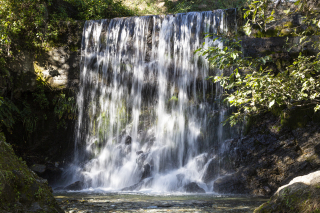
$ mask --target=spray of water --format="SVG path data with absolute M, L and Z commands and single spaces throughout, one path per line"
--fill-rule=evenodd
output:
M 222 9 L 211 12 L 195 12 L 174 15 L 137 17 L 95 21 L 87 21 L 83 32 L 80 89 L 78 95 L 79 118 L 77 123 L 76 136 L 75 164 L 77 169 L 72 171 L 74 180 L 81 179 L 87 187 L 119 190 L 127 186 L 126 190 L 137 190 L 150 189 L 154 191 L 183 191 L 183 187 L 193 181 L 207 191 L 213 190 L 210 184 L 219 174 L 220 161 L 217 160 L 222 142 L 226 139 L 224 135 L 224 128 L 221 123 L 224 119 L 226 110 L 217 100 L 221 98 L 222 90 L 218 84 L 212 84 L 205 79 L 208 75 L 219 71 L 211 69 L 205 58 L 194 53 L 205 41 L 205 49 L 211 45 L 224 46 L 219 40 L 213 41 L 212 37 L 204 38 L 206 33 L 223 33 L 227 31 L 225 13 Z

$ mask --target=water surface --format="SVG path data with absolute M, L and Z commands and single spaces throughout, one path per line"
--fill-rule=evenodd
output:
M 60 205 L 65 212 L 144 212 L 251 212 L 263 203 L 267 201 L 267 198 L 229 195 L 205 194 L 169 194 L 171 193 L 163 194 L 133 193 L 123 192 L 125 193 L 117 192 L 70 192 L 55 192 L 54 195 Z

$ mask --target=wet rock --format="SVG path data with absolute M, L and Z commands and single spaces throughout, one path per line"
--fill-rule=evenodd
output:
M 143 153 L 143 151 L 138 151 L 137 150 L 136 155 L 139 155 Z
M 145 185 L 144 183 L 145 187 L 151 187 L 153 183 L 153 180 L 155 179 L 151 178 L 149 180 L 145 180 Z
M 128 155 L 130 153 L 131 153 L 132 148 L 131 145 L 126 145 L 124 149 L 125 154 Z
M 125 145 L 131 145 L 132 141 L 132 140 L 131 136 L 127 136 L 125 140 Z
M 182 181 L 185 177 L 185 174 L 177 174 L 176 176 L 178 180 L 178 181 Z
M 178 174 L 176 175 L 178 182 L 177 183 L 178 187 L 181 187 L 183 182 L 183 180 L 185 177 L 185 175 L 183 174 Z
M 218 177 L 219 173 L 219 162 L 217 158 L 213 158 L 208 161 L 209 162 L 205 165 L 204 169 L 204 173 L 201 179 L 202 179 L 203 182 L 208 183 Z
M 310 122 L 304 127 L 293 130 L 287 127 L 281 127 L 281 122 L 279 118 L 270 114 L 266 114 L 260 116 L 251 127 L 250 130 L 245 137 L 235 139 L 230 145 L 229 151 L 221 156 L 221 159 L 228 158 L 230 163 L 228 164 L 231 169 L 227 169 L 230 175 L 219 178 L 214 184 L 214 191 L 221 193 L 235 193 L 242 194 L 247 193 L 257 195 L 264 195 L 271 196 L 281 185 L 286 184 L 295 177 L 299 175 L 303 175 L 320 169 L 320 160 L 319 156 L 320 152 L 316 147 L 320 147 L 320 127 L 318 123 Z M 224 169 L 226 165 L 222 165 Z
M 26 163 L 19 159 L 15 155 L 13 150 L 11 146 L 4 142 L 0 141 L 0 208 L 0 212 L 56 212 L 63 212 L 57 203 L 52 194 L 52 189 L 48 186 L 46 181 L 40 178 L 33 172 L 27 167 Z
M 268 186 L 264 186 L 263 188 L 266 192 L 268 195 L 271 191 L 271 190 Z
M 123 158 L 126 156 L 125 151 L 125 147 L 127 147 L 122 144 L 119 144 L 114 150 L 113 155 L 115 156 L 115 160 L 118 161 L 117 164 L 121 165 L 122 161 L 122 157 Z
M 140 182 L 131 186 L 123 188 L 123 189 L 120 190 L 122 191 L 129 191 L 140 190 L 144 183 L 145 182 L 141 181 Z
M 136 160 L 136 164 L 137 163 L 139 168 L 141 168 L 144 164 L 144 163 L 148 156 L 148 153 L 141 153 Z
M 47 163 L 46 165 L 46 169 L 44 173 L 40 176 L 48 180 L 48 183 L 51 184 L 56 183 L 59 179 L 60 181 L 61 176 L 63 172 L 62 169 L 58 168 L 55 164 L 51 163 Z
M 64 190 L 64 187 L 57 187 L 55 188 L 53 189 L 55 190 Z
M 261 206 L 254 211 L 255 213 L 270 212 L 292 212 L 293 208 L 297 212 L 305 212 L 306 210 L 309 212 L 314 212 L 318 211 L 320 192 L 319 188 L 320 182 L 320 171 L 316 171 L 307 175 L 295 177 L 290 183 L 279 188 L 270 199 L 270 201 L 261 205 Z
M 198 184 L 194 182 L 192 182 L 184 186 L 184 190 L 188 193 L 206 193 L 205 190 L 198 186 Z
M 247 188 L 246 190 L 245 178 L 244 180 L 241 176 L 241 172 L 236 172 L 238 173 L 231 174 L 221 177 L 214 181 L 214 191 L 218 193 L 227 193 L 240 194 L 244 194 L 248 192 Z
M 206 163 L 207 163 L 208 159 L 208 155 L 209 154 L 206 153 L 202 154 L 198 156 L 195 158 L 197 169 L 198 171 L 202 170 Z
M 142 175 L 141 180 L 144 180 L 146 178 L 151 177 L 151 166 L 149 164 L 145 164 L 143 167 L 143 171 Z
M 38 174 L 43 174 L 46 170 L 46 165 L 40 164 L 35 164 L 31 166 L 30 169 Z
M 82 190 L 84 185 L 83 182 L 79 181 L 77 181 L 63 188 L 66 190 Z

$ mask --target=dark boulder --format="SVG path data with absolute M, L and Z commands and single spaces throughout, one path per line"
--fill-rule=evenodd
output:
M 290 183 L 279 188 L 270 199 L 268 202 L 263 204 L 258 208 L 254 212 L 256 213 L 271 212 L 318 212 L 319 208 L 319 204 L 320 192 L 319 188 L 320 182 L 320 170 L 303 176 L 299 176 L 293 179 Z
M 55 188 L 54 189 L 54 190 L 59 191 L 60 190 L 64 190 L 64 187 L 57 187 Z
M 211 158 L 207 164 L 206 164 L 204 168 L 204 172 L 202 177 L 201 180 L 206 183 L 210 183 L 208 182 L 212 181 L 218 177 L 219 173 L 219 162 L 217 158 Z
M 136 162 L 137 163 L 139 168 L 141 168 L 144 164 L 144 163 L 148 156 L 148 153 L 142 153 L 137 157 Z
M 24 162 L 15 155 L 12 147 L 8 144 L 0 140 L 0 208 L 0 212 L 56 212 L 63 212 L 57 203 L 52 194 L 52 189 L 48 185 L 47 181 L 39 177 L 27 167 L 26 163 Z
M 35 164 L 31 166 L 30 169 L 35 172 L 35 173 L 39 175 L 43 174 L 46 170 L 46 165 L 40 164 Z
M 245 182 L 238 173 L 234 173 L 236 174 L 232 174 L 221 177 L 214 181 L 214 191 L 218 193 L 225 193 L 242 194 L 247 193 L 247 189 L 244 187 L 246 186 Z
M 183 174 L 178 174 L 176 175 L 177 181 L 177 186 L 180 187 L 183 185 L 183 180 L 185 177 L 185 175 Z
M 146 179 L 144 184 L 146 188 L 147 187 L 148 188 L 152 186 L 153 182 L 154 179 L 152 178 L 148 178 L 150 179 Z
M 142 187 L 144 183 L 145 182 L 141 181 L 140 182 L 131 186 L 123 188 L 123 189 L 120 190 L 122 191 L 129 191 L 140 190 Z
M 203 154 L 202 154 L 198 156 L 195 158 L 197 169 L 199 171 L 201 171 L 204 167 L 208 161 L 208 155 L 209 154 L 205 153 Z
M 126 145 L 124 149 L 124 153 L 127 155 L 131 153 L 132 147 L 131 145 Z
M 188 193 L 206 193 L 205 190 L 198 186 L 199 185 L 195 182 L 192 182 L 184 186 L 184 190 Z
M 151 177 L 151 166 L 149 164 L 145 164 L 143 167 L 143 171 L 142 175 L 141 180 L 144 180 L 146 178 Z
M 83 182 L 79 181 L 77 181 L 63 188 L 66 190 L 82 190 L 84 186 Z
M 131 145 L 132 141 L 132 140 L 131 136 L 127 136 L 125 140 L 125 145 Z
M 55 165 L 56 164 L 51 163 L 47 163 L 46 165 L 46 169 L 44 173 L 40 176 L 48 180 L 48 183 L 53 185 L 53 184 L 58 182 L 61 178 L 61 176 L 63 172 L 64 171 Z
M 139 150 L 141 151 L 137 151 L 136 154 L 137 155 L 139 155 L 143 153 L 143 151 Z

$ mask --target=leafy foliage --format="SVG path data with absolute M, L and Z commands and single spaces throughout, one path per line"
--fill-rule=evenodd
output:
M 74 97 L 67 97 L 66 94 L 62 93 L 61 93 L 54 98 L 53 102 L 55 105 L 54 112 L 57 116 L 59 119 L 58 126 L 56 127 L 60 128 L 61 127 L 66 128 L 66 121 L 67 119 L 71 120 L 76 119 L 77 113 L 77 108 Z
M 16 55 L 21 51 L 27 51 L 31 53 L 36 57 L 46 51 L 50 45 L 53 46 L 59 42 L 59 37 L 63 29 L 61 22 L 79 20 L 110 18 L 134 15 L 133 12 L 122 5 L 121 1 L 107 0 L 0 0 L 0 87 L 0 96 L 5 96 L 0 98 L 0 125 L 8 129 L 12 128 L 15 122 L 20 122 L 24 125 L 25 132 L 29 135 L 36 130 L 38 121 L 44 118 L 46 121 L 47 117 L 45 113 L 38 113 L 51 109 L 50 107 L 54 106 L 54 111 L 58 116 L 60 120 L 61 126 L 65 126 L 65 122 L 64 118 L 75 118 L 75 101 L 71 98 L 66 98 L 63 94 L 51 102 L 48 97 L 53 92 L 47 82 L 37 64 L 34 63 L 35 73 L 37 76 L 37 84 L 36 88 L 29 97 L 15 99 L 12 93 L 18 88 L 14 88 L 12 71 L 8 66 L 8 62 L 13 61 Z
M 270 14 L 268 5 L 274 2 L 273 1 L 267 0 L 263 0 L 261 1 L 252 1 L 248 6 L 248 8 L 244 14 L 244 16 L 245 20 L 247 17 L 247 21 L 243 28 L 246 33 L 246 34 L 250 35 L 251 33 L 251 29 L 254 24 L 258 25 L 262 30 L 267 31 L 267 24 L 273 21 L 274 21 L 274 16 L 275 12 L 274 8 Z
M 124 6 L 123 6 L 121 1 L 105 0 L 64 0 L 67 2 L 71 4 L 77 8 L 78 12 L 77 19 L 82 20 L 101 19 L 119 17 L 130 16 L 134 15 L 133 11 L 132 11 Z
M 22 47 L 36 51 L 44 48 L 49 42 L 51 40 L 57 39 L 59 33 L 61 21 L 71 21 L 75 19 L 80 20 L 96 19 L 109 18 L 134 15 L 132 11 L 124 7 L 120 1 L 106 0 L 64 0 L 60 1 L 54 0 L 0 0 L 0 45 L 7 54 L 12 54 L 11 47 L 12 44 L 18 42 L 14 47 L 19 51 Z M 76 12 L 70 13 L 71 9 Z M 19 42 L 20 40 L 24 42 Z
M 207 11 L 208 9 L 213 10 L 218 9 L 239 8 L 244 6 L 247 4 L 248 0 L 218 0 L 214 1 L 208 0 L 197 0 L 189 1 L 191 0 L 172 1 L 166 0 L 165 3 L 167 7 L 167 12 L 170 13 L 181 13 L 193 11 Z
M 20 112 L 13 102 L 6 98 L 0 97 L 0 127 L 3 125 L 8 128 L 12 128 L 12 127 L 15 122 L 17 114 L 21 113 Z
M 27 101 L 23 101 L 22 104 L 22 109 L 20 113 L 20 118 L 26 131 L 28 135 L 28 136 L 36 130 L 37 126 L 37 122 L 39 118 L 34 114 L 31 108 L 29 103 Z
M 205 49 L 201 48 L 197 51 L 206 56 L 212 65 L 220 69 L 231 69 L 231 75 L 211 76 L 207 78 L 219 83 L 225 89 L 226 101 L 232 106 L 238 107 L 238 111 L 229 117 L 228 120 L 232 126 L 246 117 L 277 108 L 281 108 L 304 107 L 308 106 L 313 107 L 315 111 L 320 110 L 320 53 L 315 55 L 308 55 L 301 52 L 291 65 L 287 66 L 283 71 L 276 71 L 267 65 L 272 61 L 271 56 L 267 56 L 258 58 L 243 57 L 241 42 L 235 38 L 221 37 L 216 39 L 222 40 L 227 46 L 222 49 L 218 47 L 212 47 Z M 250 35 L 253 24 L 258 24 L 261 30 L 265 32 L 268 23 L 274 20 L 274 11 L 268 14 L 266 10 L 270 1 L 253 1 L 245 13 L 244 17 L 248 19 L 247 23 L 244 27 L 245 32 Z M 298 11 L 304 12 L 304 23 L 307 29 L 312 26 L 312 34 L 316 33 L 315 27 L 320 27 L 318 17 L 306 1 L 300 0 L 295 3 Z M 303 46 L 311 43 L 311 39 L 308 37 L 306 32 L 301 32 L 300 46 Z M 312 44 L 315 48 L 319 48 L 319 40 Z M 284 11 L 288 14 L 291 11 Z

